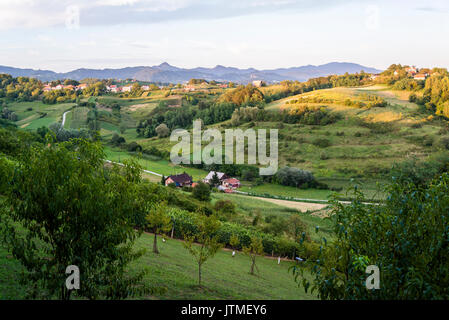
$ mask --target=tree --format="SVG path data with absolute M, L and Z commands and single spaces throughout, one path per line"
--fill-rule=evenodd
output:
M 75 292 L 77 296 L 93 299 L 103 298 L 118 299 L 125 298 L 147 288 L 138 287 L 144 273 L 140 272 L 134 275 L 126 274 L 125 270 L 129 263 L 141 256 L 144 252 L 135 252 L 132 247 L 140 234 L 134 230 L 132 218 L 134 211 L 134 190 L 140 182 L 140 168 L 137 162 L 133 161 L 126 162 L 124 166 L 114 166 L 105 170 L 103 160 L 105 156 L 100 143 L 93 143 L 83 139 L 75 139 L 70 141 L 57 144 L 49 140 L 44 146 L 34 146 L 22 155 L 9 179 L 11 183 L 5 194 L 7 211 L 0 216 L 2 221 L 0 234 L 11 253 L 26 269 L 23 275 L 25 281 L 29 282 L 32 296 L 49 298 L 57 296 L 61 299 L 70 299 L 72 292 L 66 289 L 65 282 L 67 265 L 77 265 L 80 271 L 81 288 Z
M 287 226 L 288 232 L 293 238 L 295 241 L 299 241 L 300 237 L 301 234 L 306 231 L 306 226 L 304 222 L 303 222 L 298 214 L 293 214 L 289 217 Z
M 330 242 L 323 238 L 317 259 L 306 260 L 299 266 L 292 269 L 298 284 L 306 289 L 317 290 L 319 299 L 414 299 L 423 300 L 436 299 L 440 300 L 449 299 L 449 256 L 448 252 L 449 244 L 449 177 L 448 173 L 443 173 L 437 178 L 424 185 L 417 185 L 407 180 L 403 181 L 394 178 L 390 184 L 385 187 L 385 202 L 379 205 L 370 205 L 363 194 L 355 188 L 354 193 L 355 199 L 349 204 L 340 204 L 335 197 L 332 203 L 335 240 Z M 367 276 L 366 271 L 368 265 L 378 266 L 380 277 L 380 290 L 367 290 L 366 285 Z M 309 281 L 304 276 L 304 269 L 312 272 L 313 280 Z
M 264 252 L 263 244 L 262 243 L 262 239 L 254 236 L 255 237 L 251 237 L 251 242 L 249 246 L 243 248 L 243 252 L 249 256 L 251 260 L 250 274 L 254 276 L 254 271 L 256 268 L 259 273 L 257 266 L 256 265 L 256 259 L 257 255 L 262 255 Z
M 116 133 L 114 133 L 111 139 L 111 143 L 114 145 L 118 146 L 124 143 L 126 143 L 126 142 L 125 138 L 124 138 L 120 136 Z
M 208 184 L 201 182 L 199 182 L 193 189 L 193 197 L 201 201 L 210 201 L 210 188 Z
M 220 222 L 213 215 L 207 216 L 204 214 L 199 214 L 196 218 L 196 223 L 198 230 L 194 235 L 188 234 L 184 235 L 184 246 L 194 258 L 198 266 L 198 284 L 201 288 L 202 265 L 210 258 L 213 257 L 222 246 L 218 241 L 216 234 L 220 226 Z M 195 241 L 199 243 L 197 246 L 194 242 Z
M 157 235 L 161 233 L 165 233 L 171 230 L 172 226 L 171 219 L 167 213 L 168 209 L 166 201 L 158 204 L 151 204 L 151 208 L 148 215 L 146 217 L 147 225 L 152 232 L 154 233 L 153 252 L 158 254 L 159 252 L 157 245 Z
M 167 126 L 166 124 L 162 123 L 156 127 L 155 130 L 158 136 L 159 137 L 161 138 L 166 137 L 170 135 L 170 130 Z
M 230 236 L 230 240 L 229 243 L 233 250 L 233 255 L 232 255 L 234 258 L 234 253 L 238 246 L 239 246 L 240 242 L 239 237 L 237 235 L 233 234 Z
M 210 182 L 211 186 L 215 187 L 219 185 L 220 184 L 220 180 L 218 176 L 217 172 L 214 172 L 214 173 Z

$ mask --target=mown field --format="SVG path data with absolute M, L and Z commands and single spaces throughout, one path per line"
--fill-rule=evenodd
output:
M 249 275 L 250 258 L 239 251 L 233 259 L 229 250 L 221 250 L 203 266 L 203 282 L 204 288 L 197 288 L 197 266 L 193 258 L 183 246 L 181 241 L 168 238 L 166 242 L 159 241 L 160 255 L 151 252 L 153 238 L 152 234 L 143 234 L 136 244 L 136 248 L 147 248 L 145 255 L 131 265 L 129 272 L 134 272 L 145 268 L 149 271 L 145 277 L 144 281 L 158 287 L 166 287 L 166 292 L 161 294 L 146 296 L 134 297 L 138 299 L 288 299 L 315 299 L 314 295 L 306 294 L 302 288 L 298 288 L 289 269 L 295 262 L 282 260 L 280 265 L 277 264 L 277 258 L 265 257 L 257 257 L 257 263 L 260 273 L 255 275 Z M 12 258 L 4 248 L 0 247 L 0 299 L 25 299 L 26 287 L 19 283 L 19 275 L 22 269 L 20 263 Z

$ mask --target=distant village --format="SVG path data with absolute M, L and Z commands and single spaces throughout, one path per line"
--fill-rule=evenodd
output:
M 430 74 L 427 69 L 419 69 L 414 66 L 410 67 L 404 68 L 410 78 L 412 78 L 415 80 L 421 81 L 425 81 L 430 75 Z M 371 80 L 375 80 L 381 74 L 372 74 L 370 78 Z M 398 71 L 394 71 L 393 75 L 398 77 L 399 73 Z
M 47 92 L 55 90 L 70 90 L 77 91 L 86 89 L 90 85 L 86 83 L 82 83 L 78 85 L 67 85 L 61 84 L 53 85 L 53 87 L 51 83 L 46 83 L 42 91 Z M 120 93 L 131 92 L 133 86 L 136 80 L 132 80 L 132 83 L 121 86 L 119 85 L 107 85 L 106 90 L 111 93 Z M 195 91 L 209 86 L 212 84 L 205 81 L 205 82 L 198 84 L 192 84 L 186 83 L 182 85 L 178 85 L 180 89 L 182 89 L 187 92 Z M 261 80 L 254 80 L 251 84 L 256 87 L 261 87 L 265 85 L 265 82 Z M 223 89 L 230 87 L 229 83 L 216 83 L 216 86 Z M 150 91 L 151 89 L 150 85 L 141 85 L 141 91 Z M 158 86 L 159 89 L 164 89 L 166 86 Z
M 215 187 L 220 191 L 227 193 L 232 193 L 236 191 L 234 190 L 238 188 L 242 185 L 238 179 L 230 177 L 224 173 L 220 172 L 210 171 L 206 177 L 201 181 L 211 186 L 211 188 Z M 168 176 L 165 180 L 165 185 L 168 186 L 172 184 L 176 187 L 180 188 L 185 187 L 190 187 L 194 188 L 199 184 L 193 181 L 192 177 L 186 173 L 181 174 L 173 175 Z

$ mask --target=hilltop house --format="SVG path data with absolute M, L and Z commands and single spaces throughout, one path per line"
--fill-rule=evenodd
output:
M 408 74 L 412 76 L 414 76 L 418 71 L 416 67 L 412 66 L 413 67 L 409 67 L 405 69 Z
M 176 186 L 177 187 L 190 186 L 192 185 L 192 177 L 185 173 L 181 174 L 175 175 L 170 175 L 165 181 L 165 185 L 167 186 L 170 184 L 174 183 Z
M 414 76 L 414 80 L 419 80 L 423 81 L 421 80 L 426 80 L 426 79 L 428 75 L 429 74 L 417 74 Z
M 254 80 L 256 81 L 252 81 L 252 85 L 256 87 L 262 87 L 264 84 L 265 83 L 261 80 Z
M 81 84 L 76 87 L 76 90 L 83 90 L 87 88 L 87 84 L 83 83 Z
M 212 179 L 216 172 L 218 178 L 221 184 L 224 181 L 222 180 L 229 178 L 225 173 L 220 172 L 210 171 L 206 177 L 203 180 L 204 183 L 210 184 Z

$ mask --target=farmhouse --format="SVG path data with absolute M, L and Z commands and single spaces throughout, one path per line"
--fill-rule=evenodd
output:
M 203 182 L 210 184 L 212 179 L 216 172 L 218 178 L 221 184 L 224 181 L 222 180 L 229 178 L 225 173 L 220 172 L 210 171 L 207 176 L 203 179 Z
M 124 92 L 130 92 L 132 87 L 130 86 L 125 86 L 121 88 L 121 91 Z
M 414 76 L 418 71 L 416 67 L 412 66 L 413 67 L 409 67 L 405 69 L 408 74 Z
M 119 92 L 119 87 L 118 89 L 117 85 L 111 85 L 106 87 L 107 89 L 107 91 L 115 93 Z
M 241 185 L 239 180 L 234 178 L 228 178 L 230 179 L 225 179 L 222 181 L 222 185 L 225 187 L 230 188 L 239 188 L 240 186 Z
M 256 87 L 262 87 L 264 84 L 265 83 L 261 80 L 254 80 L 256 81 L 252 81 L 252 85 Z
M 84 83 L 79 85 L 76 87 L 76 90 L 83 90 L 87 88 L 87 84 Z
M 192 184 L 192 177 L 185 173 L 177 175 L 172 175 L 168 177 L 165 181 L 165 185 L 167 186 L 170 184 L 174 183 L 176 187 L 191 186 Z
M 426 80 L 426 79 L 428 75 L 429 74 L 417 74 L 414 76 L 414 80 Z

